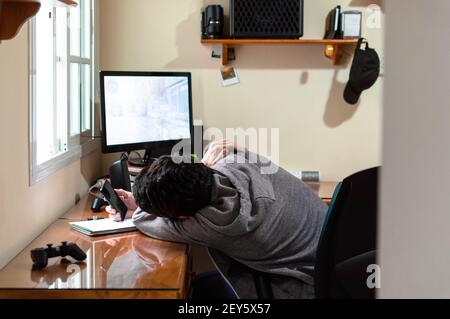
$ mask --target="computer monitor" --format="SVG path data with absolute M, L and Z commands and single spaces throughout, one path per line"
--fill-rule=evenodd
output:
M 173 147 L 182 140 L 191 141 L 193 132 L 191 73 L 157 72 L 130 72 L 102 71 L 100 74 L 102 121 L 103 152 L 107 153 L 146 150 L 144 161 L 136 164 L 147 165 L 152 158 L 170 154 Z

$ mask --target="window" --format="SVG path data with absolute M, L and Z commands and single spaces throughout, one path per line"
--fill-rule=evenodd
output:
M 31 182 L 37 182 L 82 156 L 82 145 L 81 141 L 92 142 L 93 112 L 93 54 L 93 16 L 94 0 L 79 0 L 77 7 L 43 7 L 30 24 L 30 136 Z

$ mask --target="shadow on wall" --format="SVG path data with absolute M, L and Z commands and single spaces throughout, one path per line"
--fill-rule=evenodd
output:
M 332 84 L 326 105 L 324 116 L 324 122 L 327 126 L 331 128 L 335 128 L 341 125 L 345 122 L 351 119 L 355 114 L 359 108 L 360 103 L 360 99 L 356 105 L 350 105 L 344 100 L 343 95 L 347 82 L 340 82 L 337 78 L 339 70 L 335 70 L 333 75 Z M 342 61 L 342 65 L 348 66 L 352 61 L 352 57 L 349 53 L 343 55 Z
M 89 185 L 93 185 L 101 172 L 101 154 L 102 154 L 100 149 L 98 149 L 80 159 L 80 171 L 85 181 Z
M 341 125 L 352 118 L 359 108 L 360 101 L 355 105 L 350 105 L 344 101 L 343 94 L 344 90 L 347 83 L 338 82 L 337 77 L 338 71 L 335 71 L 333 77 L 332 87 L 327 101 L 324 116 L 324 122 L 328 127 L 333 128 L 339 127 Z
M 102 170 L 102 160 L 101 139 L 97 138 L 94 142 L 98 143 L 98 148 L 91 153 L 86 156 L 82 157 L 80 161 L 80 171 L 86 183 L 90 186 L 94 184 L 99 177 L 103 175 Z M 94 120 L 95 118 L 94 129 L 95 135 L 100 136 L 100 104 L 96 102 L 94 105 Z M 77 197 L 75 200 L 77 201 Z
M 102 141 L 100 127 L 101 127 L 100 122 L 101 115 L 100 106 L 100 102 L 94 102 L 94 125 L 93 129 L 96 136 L 95 143 L 98 143 L 98 148 L 86 156 L 82 157 L 80 161 L 80 171 L 86 183 L 91 186 L 96 182 L 99 177 L 103 175 L 102 170 L 102 154 L 101 145 Z
M 308 83 L 309 79 L 309 73 L 308 71 L 304 71 L 304 73 L 303 71 L 300 77 L 300 84 L 302 85 L 306 85 Z

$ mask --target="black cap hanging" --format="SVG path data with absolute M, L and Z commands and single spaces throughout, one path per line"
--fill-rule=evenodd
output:
M 358 42 L 355 52 L 352 66 L 351 68 L 349 81 L 344 92 L 344 98 L 346 102 L 353 105 L 357 103 L 363 91 L 372 87 L 376 82 L 380 73 L 380 60 L 376 51 L 368 46 L 367 42 L 364 49 L 361 48 L 363 43 L 363 37 Z

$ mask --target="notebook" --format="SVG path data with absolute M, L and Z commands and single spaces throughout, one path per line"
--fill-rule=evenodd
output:
M 137 229 L 131 219 L 126 220 L 123 222 L 116 222 L 111 219 L 103 219 L 101 220 L 85 221 L 69 223 L 70 227 L 77 231 L 89 236 L 99 236 L 127 232 L 135 231 Z

